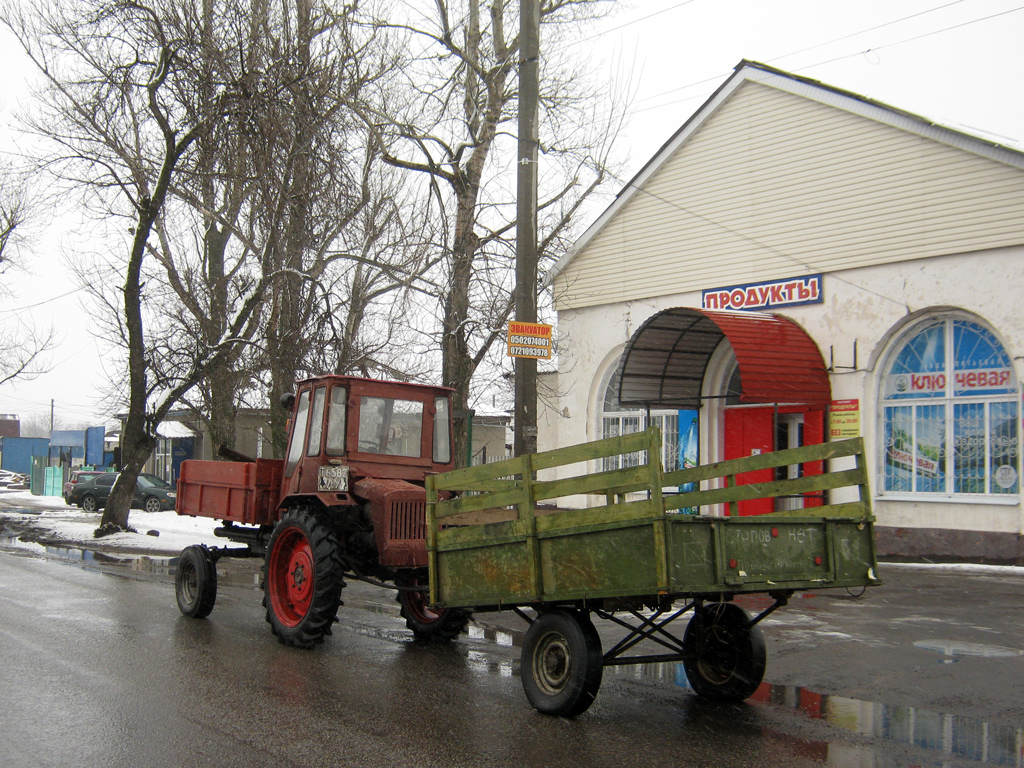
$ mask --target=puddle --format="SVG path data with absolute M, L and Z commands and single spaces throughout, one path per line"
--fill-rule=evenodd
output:
M 54 557 L 64 560 L 89 563 L 117 565 L 129 565 L 130 556 L 120 555 L 114 555 L 81 548 L 56 546 L 24 541 L 15 536 L 0 536 L 0 547 L 15 550 L 29 552 L 40 555 Z
M 995 658 L 1014 657 L 1024 655 L 1024 650 L 994 645 L 944 640 L 923 640 L 912 643 L 915 647 L 939 653 L 956 660 L 956 657 L 978 657 Z M 942 660 L 946 663 L 951 663 L 951 660 Z
M 152 575 L 173 576 L 176 572 L 178 557 L 155 557 L 144 555 L 112 554 L 76 547 L 67 547 L 23 541 L 16 536 L 0 535 L 0 548 L 26 552 L 63 561 L 89 566 L 115 566 L 125 568 L 134 572 Z M 218 566 L 218 584 L 222 585 L 259 587 L 261 576 L 250 569 L 238 569 L 226 568 L 223 559 Z
M 484 625 L 472 623 L 467 627 L 467 632 L 470 639 L 487 641 L 503 647 L 522 647 L 525 631 L 518 632 L 498 629 Z
M 862 737 L 872 737 L 887 743 L 937 752 L 931 758 L 936 766 L 948 766 L 951 758 L 981 765 L 1024 767 L 1024 727 L 994 724 L 973 718 L 930 711 L 911 706 L 886 704 L 818 693 L 795 686 L 763 683 L 747 701 L 755 705 L 787 708 Z M 908 757 L 906 762 L 879 751 L 877 746 L 844 741 L 821 743 L 823 763 L 831 768 L 880 768 L 884 766 L 919 766 L 928 764 Z M 605 680 L 621 677 L 691 689 L 681 662 L 604 668 Z
M 983 765 L 1020 766 L 1024 763 L 1024 727 L 998 725 L 973 718 L 930 711 L 911 706 L 883 704 L 844 697 L 819 694 L 799 687 L 776 685 L 764 683 L 749 701 L 792 708 L 811 718 L 823 720 L 839 728 L 859 735 L 875 737 L 887 742 L 942 753 L 934 759 L 946 766 L 950 757 Z M 828 766 L 855 766 L 868 765 L 862 760 L 835 760 L 830 745 Z M 840 745 L 841 752 L 858 751 L 856 745 Z M 907 765 L 919 765 L 916 761 Z

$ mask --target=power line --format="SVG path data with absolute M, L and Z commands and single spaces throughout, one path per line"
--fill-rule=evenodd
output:
M 586 37 L 580 38 L 579 42 L 584 42 L 592 40 L 639 23 L 690 4 L 696 0 L 685 0 L 677 4 L 648 15 L 602 31 Z
M 91 287 L 92 286 L 80 286 L 64 293 L 38 302 L 33 304 L 17 307 L 10 309 L 0 310 L 0 314 L 12 314 L 27 311 L 61 299 Z
M 983 17 L 970 20 L 936 30 L 920 34 L 890 43 L 872 46 L 865 49 L 824 60 L 793 69 L 794 73 L 804 71 L 836 62 L 845 59 L 863 55 L 870 52 L 882 50 L 958 29 L 1024 10 L 1024 5 Z M 963 1 L 956 1 L 925 11 L 888 22 L 826 42 L 768 59 L 765 63 L 775 62 L 814 49 L 902 22 L 909 19 L 939 10 Z M 674 88 L 636 100 L 640 103 L 713 82 L 719 82 L 732 72 L 724 72 L 714 76 Z M 634 115 L 655 109 L 659 109 L 699 98 L 707 94 L 701 93 L 697 95 L 631 110 Z

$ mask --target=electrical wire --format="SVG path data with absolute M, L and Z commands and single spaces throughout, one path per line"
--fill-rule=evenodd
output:
M 935 35 L 940 34 L 1024 10 L 1024 5 L 1014 8 L 899 40 L 891 43 L 872 46 L 865 49 L 835 57 L 792 69 L 793 72 L 802 72 L 839 61 L 913 42 Z M 770 58 L 764 63 L 771 63 L 846 39 L 887 27 L 918 16 L 945 8 L 957 3 L 948 4 L 895 20 L 826 42 L 818 44 L 793 52 Z M 720 82 L 731 74 L 730 71 L 638 99 L 636 103 L 649 101 L 712 82 Z M 670 106 L 706 96 L 706 91 L 696 95 L 630 110 L 630 114 L 637 114 Z
M 54 302 L 89 288 L 91 286 L 80 286 L 64 293 L 47 299 L 42 300 L 36 303 L 8 309 L 0 310 L 0 315 L 18 313 L 37 308 L 46 304 Z

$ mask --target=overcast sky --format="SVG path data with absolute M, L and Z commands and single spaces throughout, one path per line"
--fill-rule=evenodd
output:
M 629 98 L 631 119 L 621 145 L 628 164 L 621 180 L 626 181 L 702 104 L 742 59 L 750 59 L 866 96 L 946 125 L 1018 148 L 1024 145 L 1024 0 L 739 0 L 624 0 L 611 18 L 579 40 L 579 56 L 612 88 Z M 58 256 L 73 254 L 78 232 L 51 221 L 38 237 L 28 259 L 35 276 L 13 280 L 17 296 L 0 304 L 0 324 L 19 314 L 29 314 L 41 325 L 54 324 L 63 341 L 51 357 L 52 371 L 34 381 L 0 385 L 0 413 L 49 415 L 52 401 L 58 423 L 103 424 L 111 421 L 98 405 L 97 390 L 104 376 L 103 352 L 91 336 L 89 314 Z M 10 38 L 1 35 L 0 53 L 5 75 L 0 90 L 0 125 L 7 126 L 13 111 L 26 96 L 22 76 L 25 66 Z M 17 152 L 17 138 L 0 127 L 0 152 Z

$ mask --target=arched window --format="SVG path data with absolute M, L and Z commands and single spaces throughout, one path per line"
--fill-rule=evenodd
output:
M 662 465 L 665 471 L 671 471 L 677 469 L 679 465 L 678 411 L 663 409 L 648 411 L 643 408 L 623 406 L 618 401 L 619 385 L 619 369 L 616 365 L 612 370 L 604 390 L 601 419 L 602 439 L 642 431 L 650 425 L 654 425 L 660 428 L 663 440 Z M 638 455 L 630 455 L 609 457 L 604 460 L 604 469 L 609 470 L 638 465 L 641 459 Z
M 992 332 L 975 321 L 949 316 L 930 320 L 914 327 L 894 350 L 884 366 L 880 392 L 883 429 L 883 491 L 888 494 L 940 495 L 978 498 L 983 495 L 1005 496 L 1019 494 L 1019 452 L 1018 385 L 1010 358 Z

